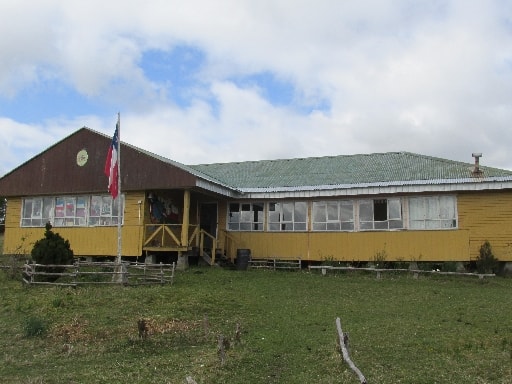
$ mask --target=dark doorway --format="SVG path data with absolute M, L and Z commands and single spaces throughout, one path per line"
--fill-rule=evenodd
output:
M 200 203 L 200 228 L 209 234 L 216 238 L 217 238 L 218 209 L 217 203 Z M 214 246 L 211 238 L 206 236 L 204 242 L 204 247 L 210 249 Z

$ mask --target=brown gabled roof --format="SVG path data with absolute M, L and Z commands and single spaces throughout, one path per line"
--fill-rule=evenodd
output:
M 7 174 L 0 178 L 0 196 L 16 196 L 79 193 L 106 193 L 108 180 L 104 173 L 104 169 L 107 151 L 112 139 L 105 135 L 84 127 L 60 141 Z M 197 183 L 197 171 L 190 170 L 176 162 L 169 161 L 121 142 L 121 159 L 122 191 L 176 188 L 188 188 L 195 187 Z M 77 165 L 77 153 L 82 150 L 87 150 L 88 160 L 83 166 Z

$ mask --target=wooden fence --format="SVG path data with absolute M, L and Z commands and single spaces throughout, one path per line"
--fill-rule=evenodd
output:
M 408 273 L 412 274 L 415 279 L 421 274 L 443 275 L 466 276 L 470 276 L 477 277 L 482 280 L 485 277 L 494 277 L 496 274 L 488 273 L 478 273 L 456 272 L 447 272 L 435 270 L 404 269 L 367 268 L 345 267 L 337 267 L 326 265 L 321 265 L 319 266 L 309 266 L 309 269 L 320 269 L 322 274 L 322 275 L 326 275 L 328 271 L 334 271 L 338 270 L 343 271 L 363 271 L 376 273 L 376 278 L 381 278 L 382 273 Z
M 49 285 L 72 286 L 96 284 L 122 284 L 126 285 L 167 284 L 173 284 L 175 272 L 175 263 L 169 264 L 162 264 L 133 263 L 123 262 L 120 264 L 113 262 L 75 262 L 74 264 L 68 265 L 46 265 L 30 263 L 25 263 L 23 267 L 22 278 L 25 283 L 29 285 Z
M 276 269 L 301 270 L 301 259 L 252 259 L 248 262 L 251 268 L 260 268 L 278 270 Z

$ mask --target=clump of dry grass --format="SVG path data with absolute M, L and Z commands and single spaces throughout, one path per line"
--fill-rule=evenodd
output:
M 199 329 L 201 322 L 195 320 L 171 319 L 167 319 L 151 317 L 146 317 L 148 318 L 143 318 L 146 324 L 148 332 L 148 336 L 157 334 L 176 333 L 186 333 L 195 330 Z
M 88 320 L 83 319 L 76 315 L 69 323 L 54 325 L 51 332 L 51 336 L 60 340 L 66 343 L 73 343 L 78 342 L 87 341 L 92 339 L 91 335 L 87 332 L 87 328 L 89 324 Z

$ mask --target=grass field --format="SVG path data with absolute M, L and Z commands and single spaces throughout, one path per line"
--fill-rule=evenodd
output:
M 129 287 L 101 286 L 69 288 L 27 287 L 0 271 L 1 302 L 0 311 L 0 383 L 185 383 L 188 375 L 199 383 L 358 383 L 357 377 L 344 363 L 337 347 L 336 317 L 340 317 L 344 330 L 350 334 L 350 356 L 371 383 L 512 383 L 512 279 L 496 278 L 483 280 L 463 277 L 423 277 L 416 280 L 405 275 L 387 275 L 382 279 L 359 273 L 322 275 L 308 272 L 237 271 L 214 268 L 197 268 L 177 273 L 174 286 Z M 241 341 L 233 343 L 226 353 L 225 363 L 221 365 L 217 349 L 218 335 L 233 339 L 238 322 L 242 328 Z M 137 320 L 146 318 L 150 333 L 146 340 L 138 339 Z

